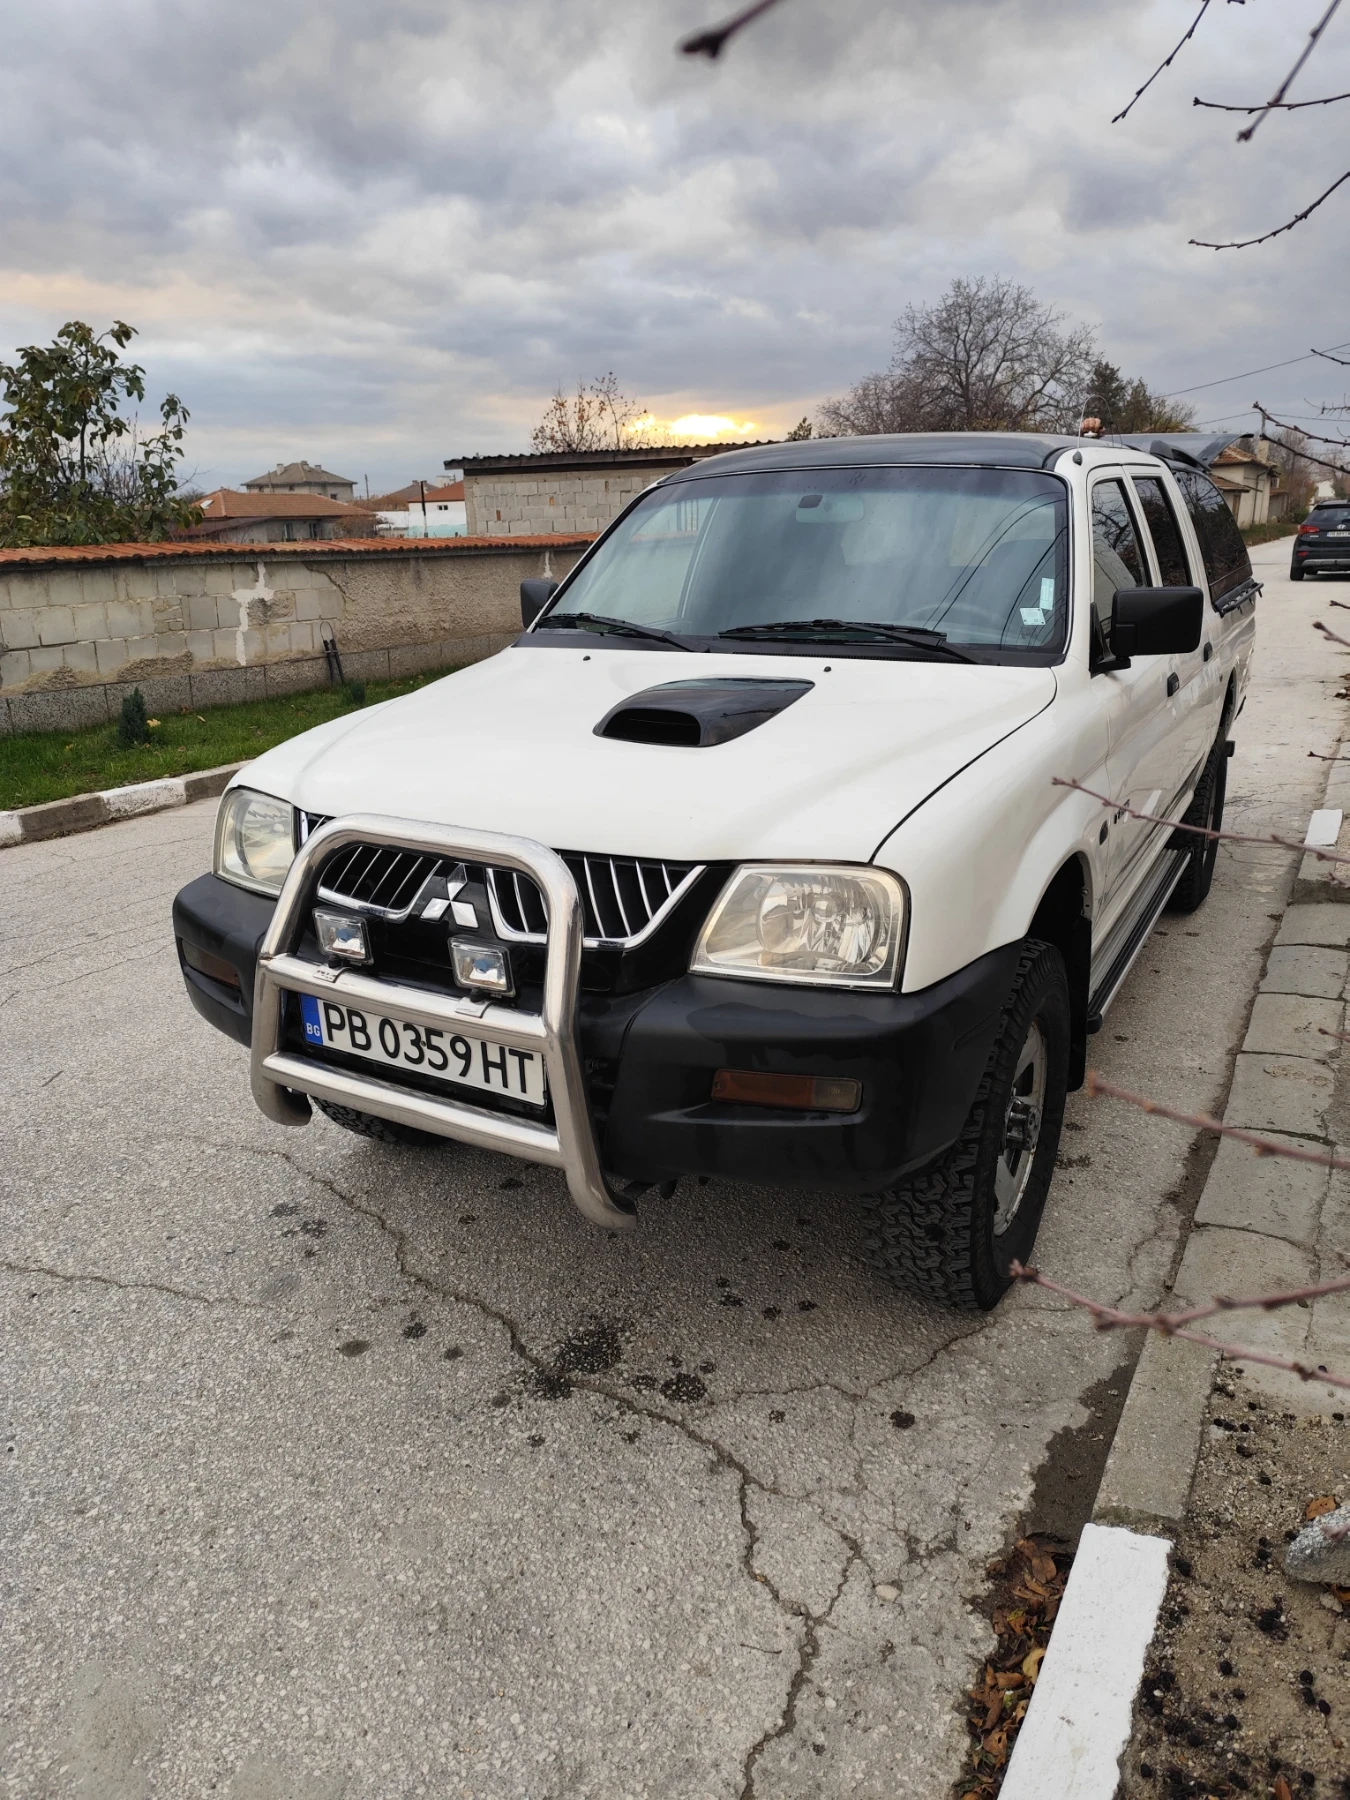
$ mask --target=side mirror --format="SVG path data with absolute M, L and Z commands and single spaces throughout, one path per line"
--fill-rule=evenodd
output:
M 526 629 L 531 625 L 560 585 L 557 581 L 543 578 L 531 578 L 520 581 L 520 597 L 522 624 Z
M 1197 587 L 1141 587 L 1117 590 L 1114 598 L 1109 645 L 1118 667 L 1127 666 L 1131 657 L 1188 653 L 1198 648 L 1202 634 L 1205 598 Z

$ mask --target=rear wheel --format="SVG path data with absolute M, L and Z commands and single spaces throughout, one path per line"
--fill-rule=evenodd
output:
M 1220 732 L 1176 837 L 1177 846 L 1190 850 L 1187 866 L 1168 903 L 1169 911 L 1186 914 L 1196 911 L 1210 892 L 1218 848 L 1218 840 L 1185 830 L 1187 826 L 1213 831 L 1221 829 L 1226 795 L 1227 749 L 1225 734 Z
M 1292 581 L 1301 581 L 1304 577 L 1305 571 L 1301 568 L 1291 568 L 1289 578 Z
M 314 1103 L 325 1116 L 344 1129 L 371 1140 L 403 1146 L 426 1147 L 445 1147 L 452 1141 L 437 1134 L 429 1133 L 353 1109 L 315 1096 Z
M 1054 946 L 1028 939 L 1005 1007 L 997 1038 L 966 1123 L 956 1142 L 936 1161 L 891 1190 L 864 1201 L 872 1227 L 866 1245 L 869 1259 L 900 1285 L 969 1310 L 991 1310 L 1012 1283 L 1011 1263 L 1029 1259 L 1046 1201 L 1059 1144 L 1067 1087 L 1070 1023 L 1068 982 L 1063 957 Z

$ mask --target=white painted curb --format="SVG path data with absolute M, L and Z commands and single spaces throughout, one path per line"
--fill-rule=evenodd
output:
M 0 811 L 0 848 L 43 841 L 219 796 L 246 761 L 180 776 L 157 779 L 8 811 Z
M 1005 1800 L 1113 1800 L 1119 1780 L 1119 1759 L 1131 1735 L 1133 1706 L 1167 1584 L 1170 1540 L 1088 1523 L 1083 1532 L 1037 1683 L 999 1795 Z
M 102 791 L 101 795 L 111 819 L 127 818 L 187 804 L 187 794 L 184 778 L 164 778 Z

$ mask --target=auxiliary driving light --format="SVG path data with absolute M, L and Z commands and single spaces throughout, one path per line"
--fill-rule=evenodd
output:
M 505 951 L 462 939 L 452 939 L 450 945 L 455 980 L 460 986 L 503 996 L 510 996 L 514 990 L 509 960 Z
M 313 914 L 314 925 L 321 949 L 327 957 L 355 963 L 366 963 L 371 961 L 364 921 L 360 918 L 316 908 Z
M 712 1099 L 787 1109 L 851 1113 L 857 1111 L 861 1103 L 862 1085 L 858 1080 L 851 1078 L 798 1075 L 719 1069 L 713 1077 Z

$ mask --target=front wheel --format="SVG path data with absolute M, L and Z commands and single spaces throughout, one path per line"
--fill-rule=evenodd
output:
M 1060 1139 L 1067 1088 L 1070 1030 L 1068 978 L 1061 953 L 1049 943 L 1026 941 L 987 1066 L 960 1137 L 940 1158 L 896 1187 L 864 1201 L 872 1227 L 866 1243 L 869 1259 L 899 1285 L 968 1310 L 991 1311 L 1012 1283 L 1011 1264 L 1030 1258 L 1049 1189 Z

